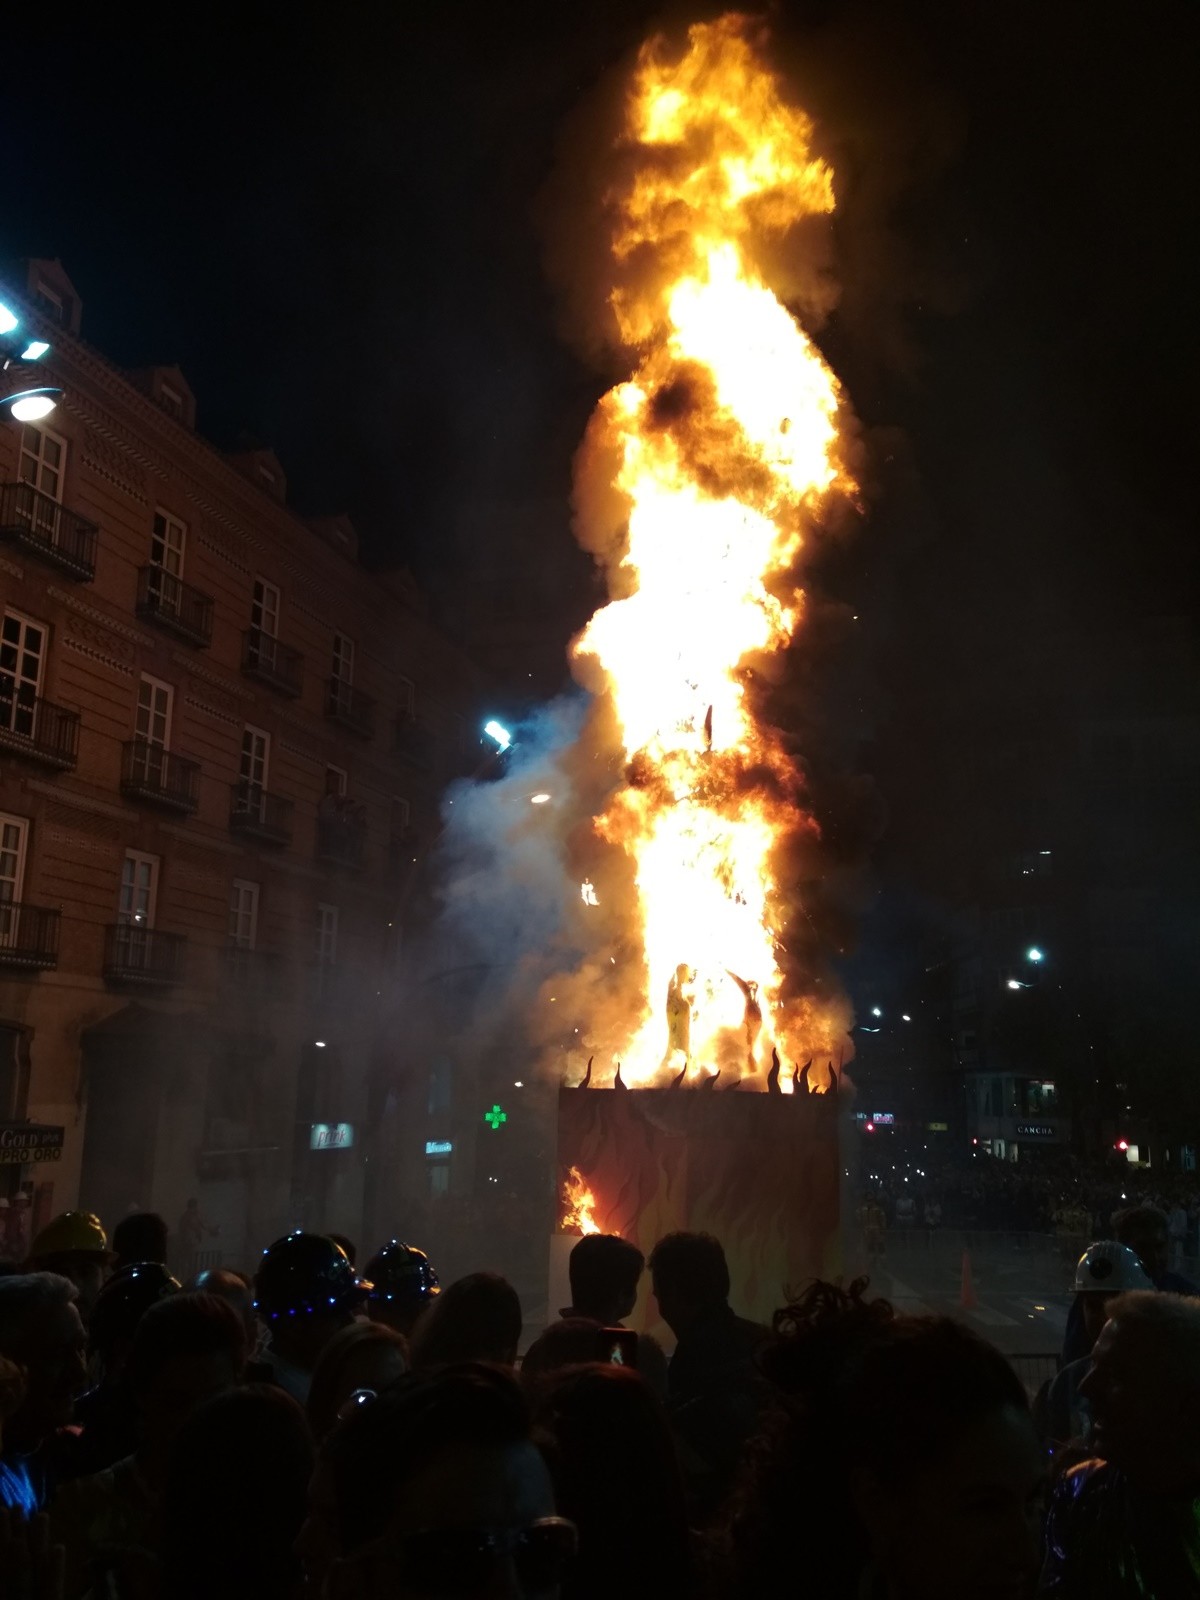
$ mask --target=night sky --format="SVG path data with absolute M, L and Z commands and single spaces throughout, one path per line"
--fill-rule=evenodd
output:
M 151 33 L 126 28 L 118 10 L 36 11 L 7 18 L 0 255 L 59 255 L 84 299 L 85 337 L 121 364 L 178 361 L 198 395 L 201 430 L 219 443 L 264 442 L 277 449 L 300 511 L 350 511 L 371 564 L 409 563 L 455 623 L 466 617 L 464 575 L 486 582 L 528 644 L 526 688 L 549 693 L 562 680 L 564 643 L 596 601 L 588 563 L 571 542 L 567 505 L 572 451 L 607 376 L 591 370 L 559 337 L 536 215 L 566 119 L 659 19 L 710 16 L 714 9 L 610 4 L 192 8 Z M 986 700 L 1046 633 L 1152 629 L 1163 614 L 1193 616 L 1197 351 L 1194 238 L 1200 237 L 1190 118 L 1199 53 L 1193 5 L 926 4 L 825 4 L 773 6 L 778 53 L 837 173 L 836 269 L 842 300 L 817 337 L 843 381 L 864 430 L 866 496 L 860 525 L 814 575 L 814 592 L 857 627 L 831 625 L 820 690 L 826 718 L 869 748 L 934 683 L 954 680 Z M 895 816 L 945 756 L 914 733 L 876 776 Z

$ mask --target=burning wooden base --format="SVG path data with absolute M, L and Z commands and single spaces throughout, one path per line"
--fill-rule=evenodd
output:
M 560 1229 L 551 1244 L 550 1315 L 570 1300 L 565 1277 L 566 1257 L 582 1230 L 617 1233 L 637 1244 L 647 1256 L 663 1234 L 682 1229 L 712 1233 L 724 1244 L 732 1279 L 731 1303 L 740 1314 L 766 1321 L 787 1295 L 814 1276 L 835 1276 L 842 1270 L 839 1200 L 839 1096 L 589 1089 L 560 1090 L 558 1122 Z M 634 1325 L 651 1328 L 656 1316 L 646 1275 Z M 575 1207 L 564 1197 L 583 1198 L 583 1211 Z

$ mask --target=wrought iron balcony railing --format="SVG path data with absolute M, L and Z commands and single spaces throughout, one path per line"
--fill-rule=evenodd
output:
M 301 695 L 303 683 L 303 655 L 261 629 L 249 628 L 243 635 L 242 672 L 293 698 Z
M 0 488 L 0 539 L 17 545 L 81 582 L 91 582 L 94 577 L 98 531 L 96 525 L 64 507 L 51 497 L 25 483 L 9 483 Z
M 78 714 L 26 692 L 25 686 L 16 684 L 11 676 L 0 674 L 0 747 L 59 770 L 73 769 L 77 760 L 80 719 Z
M 285 846 L 291 842 L 293 805 L 291 801 L 270 793 L 260 785 L 244 780 L 239 780 L 231 788 L 230 832 L 270 844 Z
M 148 741 L 134 740 L 123 744 L 121 791 L 124 795 L 186 813 L 194 812 L 198 804 L 198 787 L 200 764 Z
M 185 936 L 138 924 L 119 923 L 107 926 L 106 933 L 103 974 L 106 980 L 116 983 L 132 983 L 167 986 L 182 979 L 187 940 Z
M 332 677 L 327 680 L 325 711 L 327 717 L 362 737 L 370 737 L 373 731 L 374 713 L 374 700 L 340 678 Z
M 433 730 L 411 717 L 402 717 L 397 719 L 394 730 L 394 753 L 407 764 L 417 770 L 427 770 L 431 767 L 435 751 L 435 736 Z
M 138 579 L 137 614 L 144 619 L 154 622 L 188 642 L 203 647 L 210 645 L 212 635 L 214 604 L 212 597 L 187 584 L 160 566 L 150 565 L 140 569 Z
M 319 861 L 355 870 L 361 869 L 363 864 L 366 834 L 365 818 L 360 808 L 343 800 L 339 811 L 328 815 L 318 814 L 316 856 Z
M 47 970 L 57 967 L 60 918 L 60 910 L 11 901 L 0 901 L 0 966 L 34 970 Z

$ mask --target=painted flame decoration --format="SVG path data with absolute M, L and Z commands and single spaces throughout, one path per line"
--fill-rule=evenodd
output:
M 569 1232 L 578 1229 L 583 1236 L 600 1232 L 600 1228 L 594 1217 L 595 1198 L 578 1167 L 571 1166 L 563 1186 L 563 1215 L 561 1225 L 562 1231 Z
M 806 523 L 826 495 L 853 488 L 838 453 L 839 386 L 809 338 L 765 282 L 754 252 L 762 240 L 833 206 L 832 172 L 810 153 L 811 124 L 754 51 L 751 19 L 733 14 L 691 28 L 682 58 L 656 38 L 642 48 L 629 91 L 622 154 L 634 157 L 626 189 L 610 197 L 615 213 L 613 310 L 624 342 L 640 359 L 634 375 L 603 396 L 580 460 L 610 459 L 628 511 L 627 539 L 608 565 L 610 602 L 593 616 L 572 652 L 601 665 L 619 729 L 627 776 L 593 825 L 600 837 L 632 857 L 642 926 L 628 931 L 646 958 L 642 1002 L 624 1037 L 603 1040 L 630 1085 L 663 1082 L 696 1064 L 699 1079 L 721 1067 L 724 1081 L 762 1077 L 774 1044 L 788 1060 L 841 1053 L 846 1017 L 835 1005 L 784 995 L 778 945 L 790 905 L 771 865 L 775 844 L 815 823 L 802 806 L 800 776 L 776 730 L 755 721 L 746 688 L 747 657 L 786 648 L 801 618 L 803 597 L 791 576 L 803 551 Z

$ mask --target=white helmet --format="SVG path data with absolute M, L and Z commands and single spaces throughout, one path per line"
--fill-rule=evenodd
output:
M 1092 1243 L 1078 1261 L 1073 1287 L 1074 1292 L 1090 1292 L 1119 1293 L 1128 1290 L 1152 1290 L 1154 1285 L 1144 1269 L 1138 1256 L 1130 1247 L 1111 1240 Z

